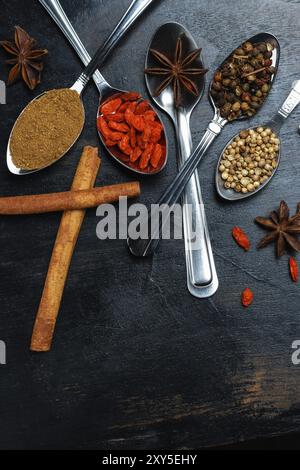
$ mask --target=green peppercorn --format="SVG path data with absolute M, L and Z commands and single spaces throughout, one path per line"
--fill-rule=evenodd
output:
M 269 90 L 269 86 L 266 82 L 262 87 L 261 90 L 263 93 L 267 93 Z

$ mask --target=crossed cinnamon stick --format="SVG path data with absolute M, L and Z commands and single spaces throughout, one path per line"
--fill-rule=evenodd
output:
M 85 147 L 74 178 L 71 191 L 33 196 L 21 196 L 0 198 L 0 214 L 4 215 L 30 214 L 57 211 L 64 211 L 60 224 L 49 265 L 44 287 L 33 330 L 30 349 L 37 352 L 44 352 L 50 350 L 57 318 L 67 276 L 73 253 L 85 214 L 85 208 L 94 207 L 103 203 L 110 203 L 118 200 L 120 196 L 134 197 L 140 195 L 140 188 L 139 183 L 133 182 L 97 188 L 93 188 L 100 165 L 101 160 L 98 156 L 98 148 Z

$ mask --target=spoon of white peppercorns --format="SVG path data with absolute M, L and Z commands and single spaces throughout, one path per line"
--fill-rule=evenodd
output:
M 216 170 L 216 185 L 218 194 L 223 198 L 230 201 L 234 201 L 246 198 L 255 194 L 266 186 L 270 181 L 278 168 L 281 154 L 281 145 L 279 134 L 281 127 L 285 120 L 300 102 L 300 79 L 293 83 L 292 89 L 289 95 L 273 118 L 266 124 L 243 130 L 233 137 L 226 145 L 221 153 Z

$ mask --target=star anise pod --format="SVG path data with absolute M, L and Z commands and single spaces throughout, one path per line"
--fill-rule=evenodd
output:
M 269 218 L 256 217 L 255 222 L 271 232 L 263 238 L 259 243 L 257 247 L 262 248 L 274 241 L 276 241 L 276 252 L 278 257 L 281 257 L 285 252 L 287 246 L 300 253 L 300 243 L 296 235 L 300 233 L 300 204 L 298 202 L 296 214 L 290 218 L 289 213 L 289 209 L 285 201 L 281 201 L 279 209 L 280 210 L 271 212 Z
M 6 41 L 1 41 L 0 44 L 8 53 L 14 56 L 13 58 L 6 61 L 6 63 L 14 65 L 10 71 L 7 83 L 9 85 L 15 82 L 20 75 L 21 75 L 28 87 L 32 90 L 41 82 L 41 74 L 43 67 L 43 63 L 38 60 L 49 52 L 45 49 L 36 49 L 36 40 L 30 37 L 27 32 L 18 26 L 15 26 L 15 33 L 14 42 Z
M 207 70 L 200 67 L 192 67 L 193 62 L 200 56 L 202 48 L 194 50 L 185 57 L 183 57 L 183 46 L 181 36 L 177 40 L 174 57 L 174 61 L 170 60 L 166 55 L 159 51 L 151 48 L 150 51 L 154 57 L 161 65 L 160 67 L 146 68 L 144 73 L 148 74 L 161 76 L 165 76 L 161 84 L 157 88 L 154 93 L 154 96 L 158 96 L 168 86 L 172 83 L 175 102 L 175 106 L 178 107 L 181 103 L 181 87 L 198 97 L 199 93 L 199 89 L 196 82 L 191 77 L 197 76 L 199 77 L 205 74 Z

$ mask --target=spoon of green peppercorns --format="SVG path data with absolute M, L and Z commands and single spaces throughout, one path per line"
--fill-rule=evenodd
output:
M 300 79 L 293 83 L 292 89 L 288 96 L 276 114 L 269 122 L 264 125 L 242 130 L 229 141 L 221 153 L 216 170 L 216 185 L 218 193 L 222 198 L 232 201 L 243 199 L 255 194 L 266 186 L 274 175 L 279 165 L 281 153 L 281 145 L 279 134 L 282 125 L 286 119 L 300 102 Z

